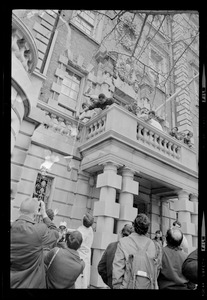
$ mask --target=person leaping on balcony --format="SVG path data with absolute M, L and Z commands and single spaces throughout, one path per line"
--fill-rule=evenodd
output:
M 93 95 L 85 96 L 90 97 L 91 104 L 89 104 L 85 102 L 82 105 L 83 112 L 82 112 L 78 118 L 85 123 L 86 122 L 94 116 L 101 112 L 104 109 L 110 105 L 114 103 L 113 99 L 107 99 L 104 94 L 100 94 L 98 97 L 94 95 L 92 96 Z
M 85 111 L 92 110 L 96 108 L 101 108 L 99 109 L 103 110 L 107 108 L 111 105 L 115 103 L 115 102 L 116 101 L 111 98 L 106 98 L 106 97 L 102 92 L 100 95 L 99 93 L 98 100 L 96 101 L 94 101 L 94 103 L 88 106 L 85 110 Z

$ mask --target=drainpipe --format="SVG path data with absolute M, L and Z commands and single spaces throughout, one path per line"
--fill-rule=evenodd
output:
M 171 41 L 169 45 L 170 61 L 170 71 L 173 65 L 173 58 L 172 39 L 172 25 L 173 17 L 171 16 L 169 16 L 168 21 L 168 26 L 169 30 L 170 40 Z M 175 117 L 175 104 L 172 100 L 171 103 L 171 122 L 172 126 L 171 128 L 175 127 L 176 122 Z M 170 76 L 170 88 L 171 96 L 175 91 L 175 87 L 173 81 L 174 78 L 173 71 Z

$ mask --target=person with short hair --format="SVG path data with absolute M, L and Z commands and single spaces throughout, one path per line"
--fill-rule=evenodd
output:
M 138 248 L 144 249 L 148 242 L 149 244 L 147 250 L 148 256 L 155 259 L 157 255 L 156 247 L 154 243 L 147 235 L 148 230 L 150 225 L 150 221 L 146 214 L 140 213 L 136 217 L 133 223 L 134 225 L 134 231 L 127 237 L 123 238 L 122 237 L 118 243 L 113 262 L 112 273 L 112 281 L 113 289 L 126 289 L 128 282 L 128 275 L 126 271 L 126 264 L 130 255 L 136 253 Z
M 46 256 L 44 260 L 46 267 L 49 267 L 46 277 L 47 287 L 49 289 L 75 289 L 75 282 L 79 275 L 82 273 L 85 266 L 85 263 L 81 260 L 77 250 L 79 249 L 82 243 L 82 236 L 79 231 L 75 230 L 75 231 L 66 233 L 66 248 L 60 248 L 56 247 L 51 250 Z M 52 262 L 50 267 L 49 265 L 52 259 Z
M 87 107 L 86 107 L 85 111 L 92 110 L 96 108 L 101 108 L 103 110 L 107 108 L 111 105 L 115 103 L 115 101 L 111 98 L 106 98 L 106 97 L 102 92 L 100 95 L 99 93 L 98 99 L 97 101 Z
M 162 250 L 162 267 L 159 274 L 158 279 L 158 285 L 161 290 L 167 289 L 178 290 L 188 290 L 188 281 L 182 273 L 182 267 L 183 263 L 187 257 L 187 254 L 182 251 L 180 247 L 183 237 L 183 235 L 180 229 L 176 227 L 171 227 L 173 228 L 168 229 L 166 235 L 166 240 L 167 244 Z
M 152 111 L 149 111 L 147 122 L 151 125 L 162 131 L 163 131 L 163 129 L 160 123 L 156 120 L 155 111 L 151 110 Z
M 189 246 L 188 247 L 188 242 L 184 234 L 183 233 L 183 238 L 180 246 L 182 250 L 188 254 L 188 250 Z M 181 223 L 177 220 L 173 222 L 173 227 L 176 227 L 180 229 L 181 231 Z
M 38 201 L 38 199 L 29 197 L 22 201 L 20 208 L 20 215 L 17 220 L 12 223 L 10 234 L 11 242 L 10 258 L 11 262 L 10 273 L 10 288 L 46 288 L 44 263 L 43 260 L 44 256 L 43 252 L 45 245 L 51 247 L 55 246 L 59 237 L 58 231 L 53 229 L 54 227 L 51 221 L 46 214 L 45 205 L 44 201 Z M 43 219 L 43 223 L 37 223 L 35 219 L 39 209 L 41 203 L 40 213 Z
M 178 127 L 173 127 L 169 133 L 171 136 L 177 138 L 178 131 Z
M 104 252 L 100 261 L 99 262 L 98 267 L 97 265 L 99 275 L 102 277 L 103 282 L 107 285 L 112 289 L 113 289 L 112 282 L 112 266 L 114 257 L 117 247 L 118 241 L 117 241 L 109 244 Z M 126 237 L 130 235 L 133 231 L 133 229 L 132 225 L 128 224 L 125 224 L 120 233 L 120 238 Z
M 94 220 L 93 216 L 89 213 L 86 213 L 83 217 L 82 221 L 82 225 L 77 228 L 77 230 L 81 232 L 83 239 L 81 246 L 78 250 L 80 257 L 85 263 L 85 267 L 82 274 L 77 278 L 75 285 L 77 289 L 86 289 L 89 287 L 90 283 L 91 263 L 91 247 L 93 242 L 94 236 L 93 230 L 92 227 Z

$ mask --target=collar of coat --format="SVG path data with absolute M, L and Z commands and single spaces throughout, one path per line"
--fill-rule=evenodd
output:
M 38 223 L 35 221 L 30 217 L 26 215 L 20 215 L 18 219 L 15 221 L 20 220 L 24 220 L 33 224 Z

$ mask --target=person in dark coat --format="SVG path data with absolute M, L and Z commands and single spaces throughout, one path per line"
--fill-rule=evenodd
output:
M 188 280 L 182 273 L 182 265 L 187 257 L 187 255 L 180 247 L 183 237 L 183 235 L 180 229 L 176 227 L 171 227 L 166 234 L 166 240 L 167 244 L 162 250 L 162 266 L 158 278 L 158 285 L 160 290 L 166 289 L 175 290 L 188 290 Z
M 92 110 L 96 108 L 101 108 L 103 110 L 109 106 L 115 103 L 115 101 L 114 100 L 110 98 L 106 98 L 106 97 L 103 93 L 99 94 L 98 99 L 97 101 L 85 108 L 85 112 L 89 110 Z
M 48 289 L 75 289 L 75 282 L 78 277 L 83 271 L 85 264 L 83 260 L 81 260 L 79 255 L 77 251 L 80 247 L 82 242 L 82 235 L 78 230 L 66 233 L 66 242 L 67 248 L 60 248 L 56 247 L 49 252 L 46 256 L 44 261 L 47 268 L 55 254 L 55 257 L 52 262 L 47 272 L 46 280 Z
M 104 252 L 100 261 L 97 267 L 99 275 L 102 277 L 103 282 L 107 285 L 112 289 L 113 289 L 112 282 L 112 266 L 114 257 L 117 247 L 118 241 L 117 241 L 109 244 Z M 125 237 L 131 234 L 133 230 L 132 226 L 128 224 L 126 224 L 121 231 L 121 237 Z
M 54 228 L 54 226 L 48 217 L 45 210 L 45 205 L 43 201 L 40 201 L 36 198 L 26 198 L 20 205 L 20 215 L 18 219 L 12 223 L 10 234 L 11 240 L 11 245 L 10 258 L 11 262 L 10 271 L 10 288 L 38 288 L 42 289 L 46 288 L 45 276 L 44 259 L 43 250 L 44 246 L 48 247 L 53 247 L 56 243 L 59 237 L 59 233 Z M 34 220 L 38 212 L 39 204 L 41 203 L 40 213 L 43 219 L 43 223 L 37 223 Z
M 195 284 L 198 284 L 198 249 L 197 249 L 192 252 L 191 252 L 183 263 L 182 268 L 182 274 L 190 281 Z

